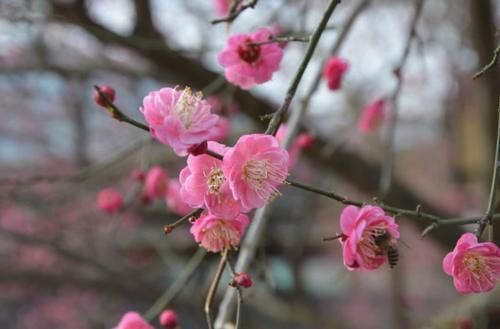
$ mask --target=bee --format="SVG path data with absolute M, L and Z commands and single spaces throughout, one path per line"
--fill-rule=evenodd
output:
M 392 269 L 397 265 L 399 258 L 399 252 L 393 241 L 391 234 L 387 231 L 382 229 L 377 229 L 372 235 L 374 242 L 377 247 L 376 254 L 380 256 L 383 255 L 387 255 L 389 265 Z

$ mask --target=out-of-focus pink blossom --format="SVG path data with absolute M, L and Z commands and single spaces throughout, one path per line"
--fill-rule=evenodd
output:
M 192 226 L 190 232 L 194 237 L 196 242 L 209 251 L 214 252 L 219 252 L 226 248 L 235 247 L 239 245 L 242 236 L 249 223 L 249 218 L 245 215 L 241 214 L 231 219 L 226 219 L 209 214 L 206 214 L 199 217 Z
M 271 30 L 267 28 L 262 28 L 252 34 L 235 34 L 229 38 L 225 47 L 218 55 L 218 61 L 225 69 L 225 75 L 227 80 L 243 89 L 249 89 L 257 84 L 261 84 L 270 80 L 274 72 L 278 70 L 283 56 L 283 51 L 279 45 L 275 43 L 260 45 L 252 45 L 255 43 L 267 41 L 272 34 Z
M 105 212 L 110 213 L 114 213 L 118 211 L 122 205 L 123 200 L 121 195 L 119 191 L 113 188 L 105 188 L 100 191 L 98 195 L 97 204 L 98 208 Z
M 211 113 L 210 105 L 203 99 L 201 93 L 193 94 L 190 88 L 186 87 L 183 91 L 171 88 L 163 88 L 158 91 L 151 92 L 143 99 L 143 105 L 140 109 L 149 125 L 153 137 L 162 143 L 170 146 L 178 155 L 183 156 L 188 154 L 187 150 L 193 145 L 199 144 L 209 138 L 218 119 L 217 115 Z
M 443 268 L 446 273 L 454 277 L 454 285 L 458 292 L 464 294 L 486 292 L 491 290 L 496 287 L 496 283 L 500 278 L 500 250 L 496 244 L 492 242 L 487 242 L 479 243 L 476 236 L 471 233 L 464 233 L 458 241 L 453 251 L 447 254 L 443 261 Z
M 114 102 L 115 98 L 115 90 L 111 87 L 107 85 L 102 85 L 100 88 L 101 92 L 107 97 L 109 101 Z M 97 104 L 102 107 L 106 107 L 109 105 L 108 104 L 105 99 L 101 96 L 97 90 L 94 93 L 94 99 Z
M 387 115 L 385 108 L 385 102 L 383 99 L 379 99 L 365 106 L 362 111 L 361 115 L 358 122 L 358 129 L 363 133 L 368 133 L 378 128 L 385 119 L 386 119 Z
M 307 133 L 302 133 L 297 136 L 296 142 L 298 146 L 302 149 L 306 149 L 311 147 L 313 145 L 315 138 L 311 134 Z
M 147 197 L 152 200 L 164 197 L 167 190 L 168 183 L 169 179 L 165 171 L 161 167 L 157 166 L 153 166 L 148 172 L 145 179 L 144 188 L 144 192 Z
M 123 315 L 123 316 L 118 324 L 114 329 L 154 329 L 150 324 L 143 319 L 139 313 L 135 312 L 128 312 Z
M 190 155 L 187 161 L 187 166 L 180 173 L 179 178 L 182 185 L 181 192 L 182 199 L 193 208 L 207 208 L 212 214 L 226 218 L 232 218 L 238 215 L 242 211 L 240 202 L 234 199 L 225 176 L 222 169 L 222 161 L 211 156 L 207 155 L 194 156 Z M 227 152 L 228 148 L 221 144 L 214 142 L 208 142 L 209 149 L 223 155 Z
M 178 180 L 172 179 L 168 185 L 166 194 L 165 199 L 167 205 L 170 210 L 175 213 L 182 216 L 188 214 L 192 209 L 184 200 L 181 194 L 181 185 Z
M 300 133 L 291 144 L 288 151 L 289 155 L 289 169 L 292 169 L 295 165 L 298 157 L 301 151 L 311 146 L 314 140 L 314 137 L 307 133 Z M 277 140 L 282 144 L 287 134 L 287 128 L 286 124 L 281 124 L 276 134 Z
M 134 168 L 131 173 L 130 176 L 133 180 L 140 182 L 142 182 L 145 178 L 145 174 L 143 170 L 136 168 Z
M 244 272 L 240 272 L 242 273 L 238 273 L 234 278 L 235 283 L 240 286 L 244 288 L 248 288 L 252 286 L 253 285 L 253 281 L 251 276 L 248 273 Z
M 232 0 L 213 0 L 213 3 L 216 11 L 219 16 L 225 16 L 228 14 Z
M 227 151 L 224 157 L 222 166 L 224 175 L 228 181 L 234 198 L 241 201 L 242 207 L 246 209 L 260 208 L 279 194 L 277 187 L 283 183 L 287 177 L 289 157 L 288 152 L 280 146 L 278 140 L 273 136 L 261 134 L 252 134 L 240 137 L 235 146 Z
M 327 81 L 329 90 L 337 90 L 341 88 L 341 84 L 343 76 L 348 69 L 349 65 L 347 61 L 341 58 L 337 57 L 331 57 L 327 62 L 324 68 L 323 73 L 324 77 Z
M 343 252 L 344 264 L 348 270 L 372 270 L 376 269 L 386 262 L 387 256 L 386 244 L 395 244 L 400 235 L 398 226 L 393 217 L 386 215 L 380 207 L 367 205 L 360 208 L 353 206 L 347 206 L 342 212 L 340 218 L 340 224 L 343 235 L 340 241 L 343 248 Z M 382 243 L 378 240 L 384 236 L 388 237 Z
M 163 311 L 160 315 L 159 320 L 161 325 L 166 329 L 173 329 L 177 327 L 178 322 L 176 313 L 172 310 L 168 309 Z

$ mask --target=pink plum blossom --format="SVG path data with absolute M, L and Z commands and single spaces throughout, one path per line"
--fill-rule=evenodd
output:
M 387 115 L 385 108 L 385 102 L 383 99 L 379 99 L 365 106 L 362 111 L 361 115 L 358 122 L 358 130 L 364 133 L 368 133 L 378 128 L 382 122 L 386 119 Z
M 189 213 L 192 209 L 184 200 L 181 194 L 181 185 L 178 180 L 172 179 L 168 185 L 167 190 L 165 197 L 166 204 L 171 211 L 179 215 L 185 215 Z
M 166 329 L 172 329 L 177 327 L 178 322 L 176 313 L 172 310 L 168 309 L 163 311 L 160 315 L 159 320 L 160 324 Z
M 224 157 L 222 166 L 224 175 L 227 179 L 234 198 L 241 201 L 242 207 L 246 209 L 260 208 L 279 194 L 277 187 L 283 183 L 287 177 L 289 157 L 288 152 L 280 146 L 278 140 L 273 136 L 261 134 L 251 134 L 240 137 L 235 146 L 227 151 Z
M 226 218 L 232 218 L 238 215 L 242 211 L 241 206 L 239 201 L 235 200 L 231 191 L 229 185 L 223 172 L 222 165 L 223 161 L 208 155 L 204 155 L 194 156 L 190 155 L 187 160 L 187 166 L 180 173 L 179 178 L 182 186 L 181 191 L 181 196 L 183 200 L 193 208 L 207 208 L 212 214 Z M 216 142 L 208 142 L 209 149 L 223 155 L 227 152 L 228 147 Z
M 192 226 L 190 232 L 194 237 L 196 242 L 209 251 L 214 252 L 219 252 L 226 248 L 237 247 L 245 230 L 249 223 L 247 215 L 241 214 L 231 219 L 226 219 L 210 214 L 204 214 L 198 218 Z
M 343 76 L 348 69 L 349 65 L 347 61 L 341 58 L 337 57 L 331 57 L 327 62 L 323 70 L 323 74 L 328 84 L 328 88 L 331 90 L 337 90 L 341 88 L 341 84 Z
M 354 206 L 347 206 L 342 212 L 340 218 L 340 223 L 342 234 L 340 241 L 343 248 L 343 252 L 344 264 L 348 270 L 375 270 L 387 261 L 387 255 L 381 243 L 379 243 L 377 238 L 386 235 L 387 237 L 386 243 L 395 244 L 400 235 L 398 226 L 393 217 L 386 215 L 380 207 L 368 205 L 361 208 Z
M 105 212 L 110 213 L 116 213 L 122 205 L 122 197 L 119 191 L 113 188 L 105 188 L 99 192 L 97 200 L 97 204 L 98 208 Z
M 168 183 L 169 179 L 165 171 L 161 167 L 157 166 L 153 166 L 148 172 L 145 179 L 144 188 L 144 192 L 147 197 L 151 200 L 160 198 L 164 197 L 167 190 Z
M 455 289 L 462 294 L 486 292 L 495 288 L 497 280 L 500 280 L 500 250 L 496 244 L 492 242 L 488 242 L 478 243 L 477 237 L 471 233 L 464 233 L 458 241 L 453 251 L 447 254 L 443 261 L 443 269 L 449 275 L 453 276 Z
M 193 145 L 199 144 L 210 137 L 212 128 L 216 125 L 218 118 L 217 114 L 212 114 L 210 105 L 203 99 L 201 93 L 193 94 L 190 88 L 186 87 L 184 90 L 180 91 L 175 88 L 163 88 L 158 91 L 152 91 L 144 98 L 141 110 L 150 128 L 152 136 L 159 141 L 172 147 L 176 154 L 183 156 L 188 154 L 187 150 Z
M 288 151 L 289 155 L 289 169 L 292 169 L 295 165 L 298 157 L 301 151 L 310 147 L 314 141 L 314 137 L 308 133 L 300 133 L 294 140 L 291 144 Z M 281 143 L 283 143 L 287 132 L 287 128 L 286 124 L 281 124 L 276 134 L 277 140 Z
M 225 76 L 228 81 L 244 89 L 249 89 L 257 84 L 261 84 L 270 80 L 274 72 L 278 70 L 283 56 L 283 50 L 278 44 L 273 43 L 262 45 L 253 45 L 253 43 L 268 41 L 273 32 L 267 28 L 262 28 L 252 34 L 236 34 L 228 38 L 226 46 L 218 55 L 218 61 L 225 69 Z
M 128 312 L 123 315 L 123 316 L 118 324 L 114 329 L 154 329 L 150 324 L 143 319 L 139 313 L 135 312 Z

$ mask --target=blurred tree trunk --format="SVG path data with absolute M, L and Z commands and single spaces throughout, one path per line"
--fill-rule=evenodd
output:
M 70 78 L 69 85 L 69 99 L 65 100 L 69 106 L 70 118 L 73 128 L 73 161 L 76 166 L 81 167 L 89 164 L 88 153 L 87 151 L 88 139 L 87 127 L 85 115 L 85 104 L 84 97 L 85 93 L 82 93 L 82 83 L 80 78 Z
M 482 157 L 486 163 L 484 163 L 484 175 L 482 175 L 484 182 L 484 190 L 489 191 L 490 180 L 492 170 L 498 118 L 497 106 L 498 108 L 499 85 L 498 66 L 494 66 L 492 69 L 475 81 L 475 104 L 482 120 L 482 128 L 486 133 L 487 140 L 486 145 L 486 154 Z M 478 69 L 490 62 L 496 45 L 495 38 L 494 7 L 493 3 L 489 0 L 472 0 L 470 3 L 472 40 L 473 40 L 477 53 L 479 62 Z M 500 229 L 496 224 L 495 234 L 497 242 L 500 235 Z

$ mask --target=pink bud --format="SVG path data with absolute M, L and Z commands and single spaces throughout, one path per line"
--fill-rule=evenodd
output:
M 172 329 L 177 327 L 178 322 L 176 313 L 172 310 L 167 309 L 162 312 L 160 316 L 160 324 L 166 329 Z
M 110 102 L 114 102 L 115 98 L 115 90 L 111 87 L 107 85 L 104 85 L 100 87 L 101 92 L 105 95 Z M 94 99 L 97 104 L 103 107 L 107 107 L 108 103 L 106 101 L 100 94 L 97 90 L 94 93 Z
M 132 170 L 131 174 L 131 178 L 134 180 L 139 182 L 144 180 L 145 178 L 145 174 L 143 170 L 135 168 L 135 169 Z
M 208 143 L 206 140 L 198 144 L 192 146 L 188 148 L 188 153 L 194 156 L 205 154 L 208 148 Z
M 305 149 L 306 149 L 312 146 L 314 142 L 314 137 L 311 135 L 307 133 L 302 133 L 297 137 L 296 142 L 300 148 Z
M 328 88 L 331 90 L 337 90 L 341 88 L 341 84 L 343 77 L 345 73 L 348 69 L 349 65 L 347 61 L 341 58 L 337 57 L 331 57 L 326 64 L 323 71 L 323 74 L 328 83 Z
M 252 286 L 253 285 L 253 281 L 251 276 L 245 272 L 243 272 L 238 274 L 237 274 L 234 279 L 234 281 L 238 286 L 242 286 L 244 288 L 248 288 Z
M 101 190 L 98 195 L 97 204 L 98 208 L 105 212 L 110 213 L 114 213 L 118 211 L 122 204 L 122 197 L 119 191 L 115 189 L 111 188 L 107 188 Z

